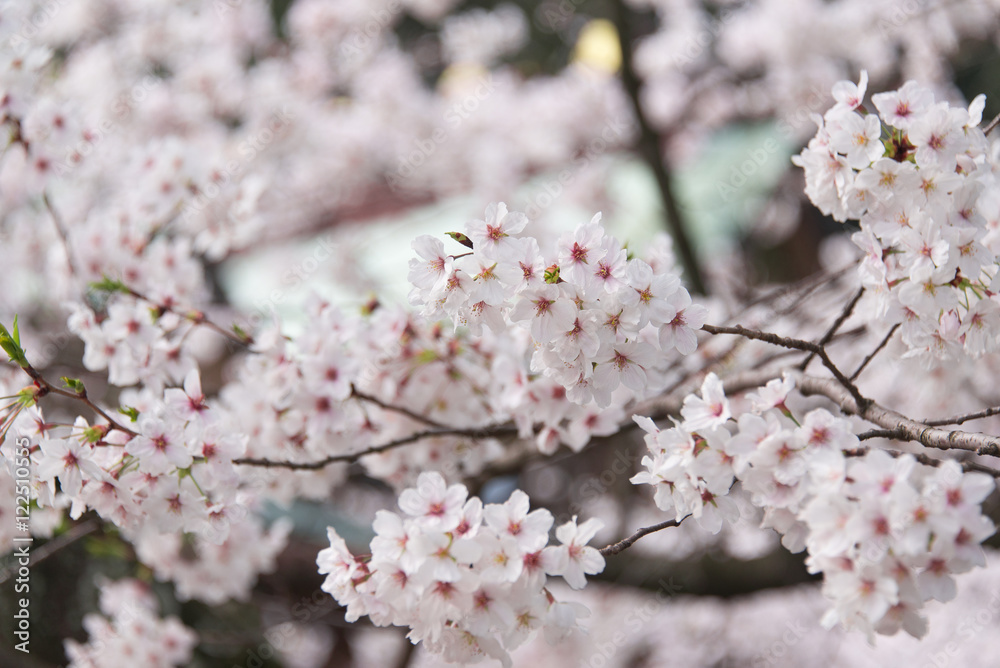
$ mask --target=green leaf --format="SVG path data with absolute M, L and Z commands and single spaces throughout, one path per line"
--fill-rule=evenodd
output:
M 88 285 L 93 290 L 112 293 L 117 292 L 127 294 L 131 291 L 122 281 L 114 279 L 104 275 L 101 281 L 92 282 Z
M 132 422 L 136 422 L 139 416 L 139 412 L 136 408 L 128 406 L 122 406 L 118 408 L 118 412 L 129 417 Z
M 364 316 L 369 316 L 380 307 L 380 303 L 377 297 L 373 294 L 371 294 L 365 303 L 361 307 L 361 314 Z
M 83 429 L 83 435 L 87 442 L 92 443 L 96 443 L 102 440 L 107 433 L 107 429 L 100 426 L 91 426 Z
M 417 364 L 424 364 L 429 363 L 435 361 L 439 358 L 437 352 L 431 349 L 421 350 L 415 357 Z
M 11 362 L 18 364 L 21 368 L 27 368 L 29 365 L 24 352 L 20 345 L 19 338 L 19 330 L 17 320 L 17 316 L 15 316 L 13 328 L 13 335 L 0 323 L 0 346 L 7 354 Z
M 104 536 L 100 537 L 88 537 L 84 542 L 86 550 L 91 557 L 125 561 L 130 557 L 130 551 L 126 544 L 119 538 L 115 536 Z
M 560 268 L 557 264 L 553 264 L 546 269 L 544 273 L 544 279 L 546 283 L 555 284 L 561 282 L 560 273 Z
M 25 407 L 29 407 L 37 403 L 38 389 L 36 386 L 32 385 L 19 390 L 17 394 L 17 402 Z
M 78 379 L 66 377 L 60 377 L 67 389 L 73 391 L 79 395 L 85 394 L 85 388 L 83 382 Z
M 474 249 L 473 242 L 465 234 L 458 232 L 447 232 L 446 235 L 450 237 L 459 243 L 471 249 Z

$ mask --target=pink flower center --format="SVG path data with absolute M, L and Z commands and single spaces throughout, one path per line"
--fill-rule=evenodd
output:
M 507 235 L 503 233 L 501 226 L 495 226 L 487 225 L 487 232 L 486 234 L 487 238 L 494 242 L 499 242 L 500 239 Z

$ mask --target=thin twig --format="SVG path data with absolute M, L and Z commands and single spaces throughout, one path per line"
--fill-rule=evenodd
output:
M 850 377 L 850 381 L 854 381 L 872 360 L 888 343 L 891 338 L 900 326 L 900 324 L 896 322 L 890 329 L 876 348 L 866 357 Z
M 960 425 L 967 421 L 989 417 L 1000 414 L 1000 407 L 992 407 L 977 412 L 953 417 L 933 420 L 926 420 L 923 422 L 929 426 Z
M 136 437 L 137 432 L 120 424 L 109 415 L 105 411 L 90 400 L 84 387 L 78 392 L 65 390 L 53 385 L 36 369 L 29 364 L 22 368 L 32 379 L 41 390 L 37 399 L 47 394 L 54 394 L 80 401 L 106 420 L 109 424 L 109 428 L 118 430 Z
M 819 341 L 817 342 L 820 347 L 825 346 L 833 337 L 846 320 L 853 312 L 856 305 L 864 294 L 865 288 L 862 286 L 844 308 L 838 317 Z M 800 371 L 805 371 L 811 361 L 815 357 L 815 353 L 810 353 L 802 363 L 798 367 Z
M 243 346 L 248 346 L 254 343 L 253 337 L 249 334 L 233 332 L 209 320 L 203 312 L 195 309 L 184 311 L 170 304 L 160 303 L 125 285 L 124 289 L 130 296 L 155 305 L 160 313 L 170 312 L 188 320 L 197 325 L 202 325 L 217 332 L 231 341 Z
M 992 130 L 996 128 L 999 123 L 1000 125 L 1000 113 L 984 128 L 984 134 L 989 135 Z
M 668 520 L 658 524 L 646 527 L 640 529 L 630 536 L 618 542 L 599 549 L 600 554 L 605 557 L 618 554 L 628 548 L 641 538 L 649 534 L 671 527 L 679 526 L 677 520 Z
M 67 229 L 61 217 L 55 209 L 47 193 L 43 191 L 42 196 L 42 200 L 52 219 L 57 232 L 61 240 L 63 245 L 71 275 L 78 276 L 79 272 L 76 266 L 71 245 L 69 242 Z
M 48 558 L 58 551 L 94 532 L 101 526 L 101 521 L 92 517 L 73 526 L 70 529 L 46 542 L 38 548 L 30 550 L 30 566 L 35 566 Z M 0 576 L 0 586 L 14 576 L 16 569 L 8 568 Z
M 399 413 L 406 416 L 415 421 L 420 422 L 430 427 L 437 429 L 446 429 L 446 425 L 404 407 L 385 403 L 376 397 L 362 392 L 352 385 L 351 388 L 351 396 L 357 399 L 371 403 L 376 405 L 383 409 Z
M 936 459 L 922 453 L 904 453 L 896 450 L 882 449 L 896 459 L 905 454 L 909 454 L 922 464 L 933 467 L 938 467 L 945 462 L 950 460 Z M 995 469 L 972 461 L 967 461 L 963 462 L 959 462 L 965 472 L 978 472 L 987 474 L 995 478 L 1000 478 L 1000 470 Z M 848 457 L 861 457 L 866 455 L 871 449 L 867 447 L 862 447 L 843 451 L 843 454 Z
M 748 329 L 738 325 L 730 327 L 722 327 L 705 324 L 701 329 L 713 334 L 731 334 L 762 341 L 786 348 L 801 350 L 813 353 L 819 357 L 824 365 L 844 388 L 848 390 L 858 405 L 862 407 L 871 401 L 864 397 L 857 388 L 840 370 L 832 361 L 828 355 L 824 346 L 808 341 L 781 336 L 773 333 Z
M 476 439 L 495 438 L 510 438 L 516 436 L 518 432 L 516 427 L 509 425 L 500 425 L 491 427 L 462 429 L 456 428 L 436 429 L 416 432 L 404 437 L 354 453 L 334 455 L 312 462 L 295 462 L 283 460 L 273 460 L 254 458 L 240 458 L 232 460 L 234 464 L 274 468 L 283 468 L 295 470 L 319 470 L 331 464 L 340 462 L 345 463 L 353 462 L 365 456 L 382 452 L 429 438 L 451 436 L 462 436 Z
M 858 263 L 854 262 L 833 272 L 821 272 L 804 278 L 794 283 L 773 289 L 753 299 L 744 306 L 745 309 L 764 303 L 772 301 L 801 290 L 808 294 L 818 288 L 839 278 L 856 267 Z

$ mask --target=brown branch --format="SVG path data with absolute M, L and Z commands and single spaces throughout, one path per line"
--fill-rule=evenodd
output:
M 95 516 L 74 525 L 65 532 L 54 537 L 43 544 L 39 548 L 30 550 L 30 566 L 35 566 L 48 558 L 58 551 L 94 532 L 101 527 L 101 522 Z M 16 569 L 8 568 L 0 576 L 0 586 L 16 574 Z
M 796 373 L 791 375 L 795 378 L 797 388 L 805 395 L 821 395 L 829 398 L 838 404 L 843 412 L 856 415 L 882 428 L 875 436 L 904 441 L 915 441 L 927 447 L 944 450 L 959 449 L 982 455 L 1000 457 L 1000 437 L 976 432 L 950 431 L 926 425 L 880 405 L 870 400 L 860 405 L 852 394 L 832 379 L 807 376 Z
M 681 212 L 672 188 L 671 177 L 660 148 L 660 138 L 645 115 L 640 98 L 641 82 L 634 68 L 631 46 L 633 34 L 629 24 L 633 14 L 623 0 L 615 0 L 611 5 L 615 25 L 618 32 L 622 58 L 621 79 L 632 106 L 640 131 L 637 147 L 639 153 L 655 176 L 665 207 L 667 225 L 691 291 L 700 294 L 707 294 L 697 258 L 687 234 Z
M 878 353 L 887 345 L 891 338 L 900 326 L 900 324 L 896 322 L 890 329 L 882 340 L 874 350 L 866 357 L 850 377 L 850 381 L 854 381 Z
M 642 528 L 637 531 L 628 537 L 618 542 L 599 549 L 600 554 L 605 557 L 618 554 L 628 548 L 641 538 L 649 534 L 671 527 L 675 527 L 679 524 L 677 520 L 668 520 L 658 524 Z
M 840 314 L 823 336 L 817 343 L 821 348 L 829 343 L 833 337 L 846 320 L 849 318 L 858 302 L 864 294 L 865 288 L 861 286 L 854 296 L 843 309 Z M 816 354 L 811 352 L 801 363 L 798 367 L 800 371 L 805 371 L 809 364 Z
M 53 385 L 36 369 L 29 364 L 22 368 L 32 379 L 40 389 L 36 400 L 48 394 L 53 394 L 80 401 L 106 420 L 109 424 L 109 428 L 124 432 L 135 437 L 138 433 L 122 425 L 112 418 L 102 409 L 90 400 L 84 387 L 78 392 L 65 390 Z
M 891 455 L 892 457 L 897 458 L 905 454 L 909 454 L 922 464 L 933 467 L 938 467 L 946 460 L 936 459 L 922 453 L 904 453 L 899 451 L 884 449 L 883 451 Z M 978 472 L 987 474 L 995 478 L 1000 478 L 1000 470 L 994 469 L 976 462 L 966 461 L 964 462 L 959 462 L 965 472 Z M 846 457 L 861 457 L 867 454 L 871 450 L 867 446 L 855 449 L 842 451 Z
M 976 412 L 963 415 L 940 419 L 923 421 L 929 426 L 959 425 L 967 421 L 989 417 L 1000 414 L 1000 407 L 992 407 Z
M 78 276 L 79 274 L 74 258 L 72 248 L 69 242 L 67 229 L 61 217 L 55 209 L 47 193 L 43 191 L 42 196 L 42 200 L 52 219 L 65 251 L 71 275 Z
M 996 128 L 999 123 L 1000 125 L 1000 114 L 998 114 L 986 127 L 984 130 L 984 135 L 989 135 L 992 130 Z
M 896 431 L 889 429 L 873 429 L 861 433 L 857 435 L 859 441 L 869 440 L 875 438 L 896 439 Z
M 446 425 L 404 407 L 385 403 L 376 397 L 362 392 L 352 385 L 351 388 L 351 397 L 374 404 L 385 410 L 396 412 L 406 416 L 415 421 L 419 422 L 436 429 L 446 429 Z
M 462 436 L 475 439 L 496 438 L 510 438 L 516 436 L 518 432 L 516 427 L 509 425 L 498 425 L 491 427 L 462 429 L 456 428 L 435 429 L 419 432 L 353 453 L 334 455 L 312 462 L 295 462 L 284 460 L 272 460 L 257 458 L 240 458 L 232 460 L 234 464 L 272 468 L 282 468 L 296 470 L 320 470 L 333 463 L 349 463 L 371 454 L 376 454 L 429 438 L 449 436 Z
M 871 401 L 864 397 L 853 383 L 836 366 L 829 357 L 824 346 L 808 341 L 787 337 L 783 337 L 773 333 L 747 329 L 739 325 L 728 327 L 723 327 L 706 324 L 701 329 L 713 334 L 731 334 L 762 341 L 781 347 L 800 350 L 813 353 L 818 356 L 826 368 L 832 373 L 835 378 L 851 395 L 858 406 L 864 406 Z
M 169 312 L 188 320 L 197 325 L 202 325 L 217 332 L 231 341 L 243 346 L 251 346 L 255 341 L 252 336 L 241 332 L 237 333 L 224 328 L 208 319 L 202 311 L 194 309 L 185 311 L 167 303 L 160 303 L 125 285 L 124 290 L 131 296 L 154 305 L 161 314 Z

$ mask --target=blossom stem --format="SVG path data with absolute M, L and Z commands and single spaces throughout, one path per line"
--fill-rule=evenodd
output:
M 356 461 L 364 456 L 383 452 L 428 438 L 448 436 L 464 436 L 472 438 L 514 438 L 518 432 L 517 427 L 510 425 L 499 425 L 490 427 L 461 429 L 455 428 L 435 429 L 419 432 L 353 453 L 334 455 L 312 462 L 298 462 L 252 458 L 235 458 L 232 463 L 251 466 L 292 469 L 297 470 L 320 470 L 333 463 L 348 463 Z
M 607 546 L 598 550 L 602 556 L 616 555 L 628 548 L 644 536 L 671 527 L 679 526 L 679 521 L 671 519 L 658 524 L 642 528 L 626 538 L 616 543 Z
M 895 323 L 890 329 L 882 340 L 878 345 L 862 362 L 852 374 L 850 377 L 851 382 L 855 380 L 872 360 L 887 344 L 896 331 L 900 327 L 900 323 Z
M 860 287 L 854 296 L 842 310 L 840 314 L 823 336 L 817 343 L 820 346 L 825 346 L 833 337 L 846 320 L 848 319 L 853 312 L 855 307 L 865 292 L 865 287 Z M 805 371 L 809 364 L 816 354 L 811 352 L 800 364 L 798 368 L 801 371 Z

